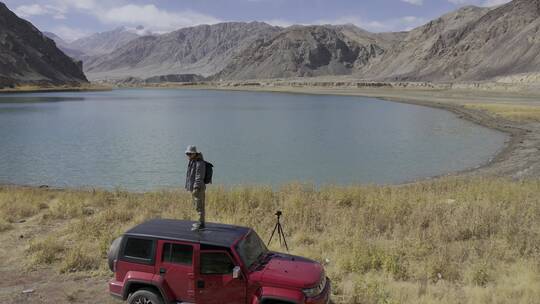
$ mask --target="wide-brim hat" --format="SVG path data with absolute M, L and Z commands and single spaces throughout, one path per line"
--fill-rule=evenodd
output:
M 186 149 L 185 153 L 188 154 L 198 154 L 199 152 L 197 150 L 196 146 L 192 145 L 189 145 Z

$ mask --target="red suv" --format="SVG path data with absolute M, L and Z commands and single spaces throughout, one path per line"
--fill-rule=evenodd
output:
M 198 231 L 191 231 L 192 221 L 157 219 L 140 224 L 128 231 L 121 237 L 114 241 L 109 252 L 109 264 L 115 275 L 109 284 L 110 294 L 132 304 L 199 303 L 241 303 L 245 304 L 272 303 L 330 303 L 330 281 L 326 276 L 322 265 L 314 261 L 301 257 L 269 251 L 256 232 L 249 228 L 229 225 L 207 223 L 205 229 Z

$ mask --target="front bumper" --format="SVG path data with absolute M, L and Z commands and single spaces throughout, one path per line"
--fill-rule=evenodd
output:
M 331 287 L 331 282 L 329 278 L 327 278 L 326 283 L 326 285 L 324 289 L 317 297 L 306 298 L 305 304 L 326 304 L 330 303 Z

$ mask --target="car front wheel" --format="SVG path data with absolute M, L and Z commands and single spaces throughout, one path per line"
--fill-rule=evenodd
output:
M 131 295 L 128 299 L 128 303 L 131 304 L 163 304 L 163 302 L 160 297 L 160 296 L 155 293 L 152 291 L 145 289 L 140 289 Z

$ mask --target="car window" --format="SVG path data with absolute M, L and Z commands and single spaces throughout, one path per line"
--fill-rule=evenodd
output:
M 153 240 L 149 239 L 133 238 L 131 237 L 127 239 L 126 244 L 124 250 L 124 256 L 131 258 L 141 259 L 148 260 L 152 260 L 152 257 L 154 242 Z
M 212 252 L 206 253 L 202 252 L 201 255 L 200 267 L 201 269 L 201 274 L 231 274 L 235 266 L 228 255 L 226 253 Z
M 236 249 L 241 258 L 246 266 L 249 268 L 253 265 L 258 258 L 267 254 L 268 250 L 265 244 L 255 232 L 251 231 L 249 234 L 236 245 Z
M 165 262 L 181 264 L 192 265 L 193 247 L 189 245 L 179 244 L 165 243 L 163 248 L 163 252 L 162 261 Z

